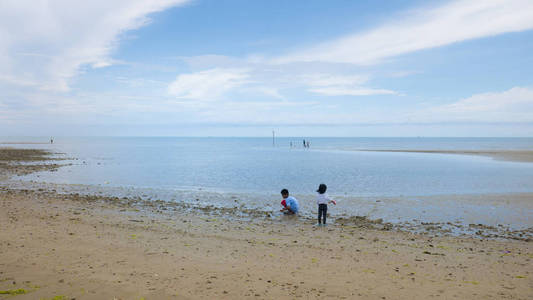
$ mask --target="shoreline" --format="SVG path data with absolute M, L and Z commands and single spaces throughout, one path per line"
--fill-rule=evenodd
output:
M 263 220 L 269 222 L 283 222 L 285 217 L 276 210 L 243 207 L 239 205 L 235 206 L 221 206 L 204 202 L 201 195 L 189 195 L 183 197 L 194 197 L 197 201 L 186 201 L 165 200 L 154 198 L 141 192 L 133 192 L 134 196 L 117 195 L 101 189 L 95 189 L 89 185 L 79 186 L 74 190 L 59 184 L 35 183 L 30 186 L 28 182 L 18 181 L 0 185 L 0 189 L 13 192 L 26 192 L 50 191 L 58 196 L 75 198 L 92 197 L 100 197 L 101 201 L 107 202 L 114 205 L 126 205 L 132 208 L 147 212 L 156 213 L 167 211 L 183 211 L 208 215 L 215 218 L 221 218 L 232 221 Z M 469 220 L 461 220 L 453 219 L 433 220 L 427 216 L 429 212 L 423 209 L 419 209 L 427 218 L 416 217 L 391 220 L 377 216 L 340 214 L 328 215 L 328 219 L 331 226 L 350 226 L 367 229 L 387 231 L 395 231 L 424 234 L 431 236 L 449 236 L 458 238 L 469 237 L 484 239 L 533 241 L 533 227 L 528 222 L 516 227 L 506 223 L 485 223 L 472 216 Z M 491 202 L 487 206 L 498 205 L 502 200 L 524 202 L 518 205 L 523 209 L 531 210 L 530 199 L 533 199 L 533 193 L 518 193 L 514 194 L 457 195 L 419 197 L 415 200 L 408 197 L 402 200 L 411 203 L 420 201 L 447 202 L 452 197 L 454 202 L 464 198 L 463 204 L 467 202 L 471 205 L 478 203 Z M 313 226 L 316 222 L 315 212 L 310 212 L 300 215 L 294 222 L 301 226 Z M 381 205 L 392 199 L 375 198 L 376 204 Z M 394 202 L 403 201 L 394 197 Z M 230 196 L 237 201 L 240 197 Z M 10 186 L 15 183 L 16 187 Z M 522 213 L 521 218 L 525 217 Z
M 0 291 L 13 294 L 0 294 L 0 299 L 116 299 L 292 299 L 296 298 L 375 299 L 424 299 L 432 297 L 467 299 L 503 298 L 528 299 L 533 296 L 533 275 L 530 267 L 533 256 L 533 243 L 520 240 L 495 240 L 471 236 L 465 237 L 440 236 L 428 233 L 420 234 L 370 226 L 378 221 L 363 223 L 340 222 L 324 228 L 311 227 L 312 221 L 287 218 L 279 220 L 251 214 L 249 219 L 224 218 L 224 212 L 192 209 L 178 203 L 173 206 L 166 202 L 96 195 L 62 194 L 50 188 L 37 190 L 0 188 Z M 28 172 L 29 164 L 9 169 L 3 173 Z
M 521 162 L 533 162 L 533 150 L 429 150 L 399 149 L 392 149 L 388 150 L 380 149 L 359 149 L 356 151 L 373 152 L 382 152 L 405 153 L 423 153 L 464 155 L 485 156 L 490 157 L 496 160 L 506 161 Z
M 186 190 L 184 195 L 174 195 L 172 199 L 159 197 L 143 190 L 121 193 L 109 192 L 105 186 L 57 184 L 42 182 L 8 181 L 4 184 L 0 181 L 0 188 L 14 191 L 49 190 L 61 195 L 77 197 L 97 195 L 114 203 L 127 204 L 142 210 L 150 211 L 159 206 L 159 212 L 166 210 L 185 210 L 192 213 L 196 212 L 239 221 L 263 218 L 272 221 L 284 217 L 269 205 L 268 209 L 242 206 L 241 197 L 245 199 L 246 195 L 236 193 L 230 195 L 230 205 L 202 201 L 204 197 L 210 199 L 219 193 L 213 191 L 206 195 L 204 191 L 196 193 Z M 491 239 L 505 239 L 533 241 L 533 224 L 528 222 L 527 215 L 508 215 L 507 218 L 517 218 L 523 222 L 518 225 L 507 223 L 501 216 L 499 222 L 490 221 L 484 222 L 473 215 L 464 219 L 452 218 L 449 211 L 444 218 L 436 219 L 433 215 L 437 212 L 431 212 L 421 208 L 416 211 L 399 218 L 389 218 L 386 213 L 372 216 L 363 212 L 362 214 L 337 213 L 327 218 L 331 224 L 352 226 L 376 230 L 399 231 L 414 233 L 422 233 L 435 236 L 472 237 Z M 497 206 L 504 202 L 516 203 L 515 210 L 532 210 L 533 193 L 508 193 L 502 194 L 445 195 L 398 197 L 369 197 L 367 206 L 377 205 L 381 206 L 396 205 L 397 201 L 415 204 L 421 201 L 428 202 L 428 206 L 443 205 L 442 203 L 468 205 Z M 60 167 L 70 165 L 70 163 L 41 163 L 48 161 L 67 161 L 71 158 L 58 158 L 56 153 L 52 153 L 46 150 L 28 149 L 0 148 L 0 179 L 7 171 L 14 175 L 25 175 L 40 171 L 54 172 Z M 298 221 L 302 227 L 316 224 L 315 212 L 310 211 L 300 215 Z M 18 164 L 6 164 L 7 159 L 11 159 Z M 188 201 L 175 201 L 179 199 L 192 198 Z

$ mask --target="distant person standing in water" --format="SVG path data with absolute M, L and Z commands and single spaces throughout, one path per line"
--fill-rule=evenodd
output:
M 306 148 L 306 141 L 307 140 L 303 139 L 303 147 Z
M 285 213 L 286 214 L 297 214 L 299 210 L 299 204 L 297 199 L 291 196 L 289 196 L 289 192 L 287 189 L 283 189 L 282 188 L 281 193 L 283 199 L 282 204 L 284 206 L 280 211 Z
M 328 197 L 326 193 L 327 188 L 326 184 L 320 184 L 317 191 L 318 195 L 317 194 L 318 214 L 318 222 L 316 226 L 326 226 L 327 204 L 332 203 L 336 206 L 336 202 Z M 322 221 L 321 219 L 322 216 Z
M 51 137 L 50 140 L 50 144 L 53 144 L 53 137 Z

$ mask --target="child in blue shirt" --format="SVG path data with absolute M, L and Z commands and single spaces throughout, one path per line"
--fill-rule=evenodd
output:
M 282 197 L 285 202 L 286 206 L 284 207 L 279 211 L 284 212 L 287 214 L 297 214 L 299 210 L 299 204 L 297 199 L 291 196 L 289 196 L 289 193 L 287 189 L 282 189 L 281 192 Z

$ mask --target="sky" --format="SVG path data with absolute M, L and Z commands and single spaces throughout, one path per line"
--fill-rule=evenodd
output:
M 338 0 L 251 1 L 243 0 L 100 0 L 84 1 L 5 0 L 0 2 L 0 136 L 270 136 L 273 130 L 280 136 L 480 136 L 533 137 L 533 0 L 440 1 L 376 0 L 360 1 Z

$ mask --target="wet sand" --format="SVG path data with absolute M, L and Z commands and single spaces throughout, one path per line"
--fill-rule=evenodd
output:
M 135 199 L 73 194 L 61 194 L 51 189 L 31 190 L 10 188 L 0 183 L 0 299 L 255 299 L 333 298 L 340 299 L 533 299 L 533 276 L 532 271 L 533 243 L 521 240 L 489 240 L 472 237 L 440 237 L 429 234 L 416 234 L 343 222 L 323 228 L 312 227 L 312 221 L 283 218 L 278 220 L 258 215 L 249 220 L 229 219 L 212 211 L 192 210 L 180 205 L 168 206 L 161 202 L 143 202 Z M 24 165 L 9 165 L 4 174 L 27 172 Z
M 497 160 L 509 161 L 524 162 L 533 162 L 533 150 L 466 150 L 413 150 L 393 149 L 389 150 L 377 149 L 361 149 L 357 151 L 382 152 L 389 152 L 412 153 L 428 153 L 445 154 L 468 155 L 476 155 L 487 156 Z

